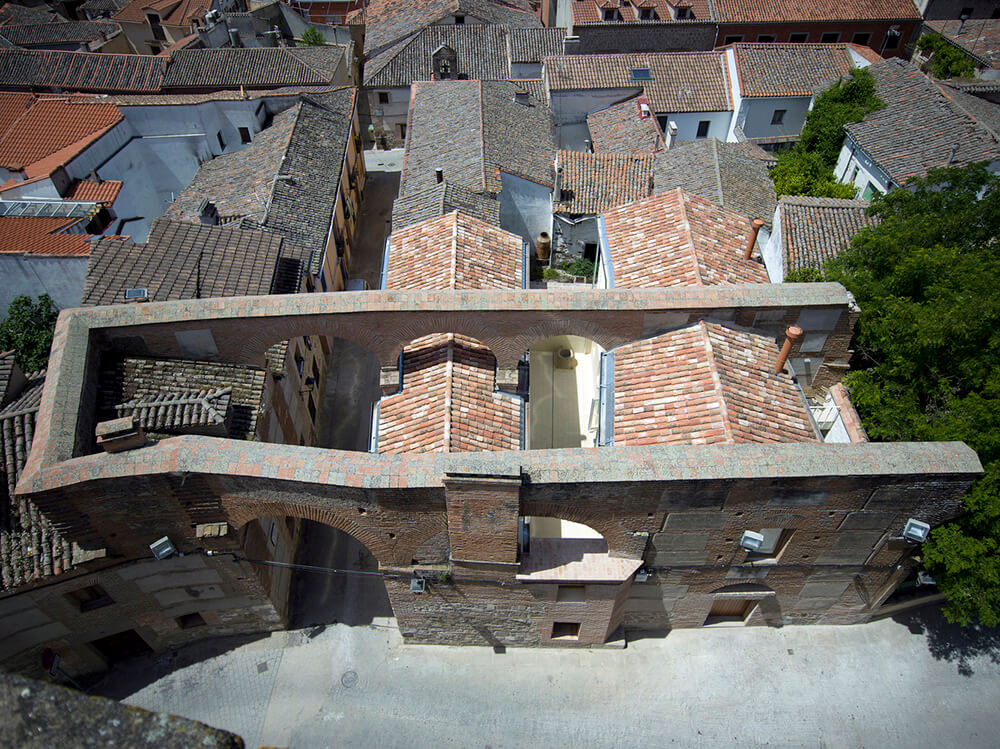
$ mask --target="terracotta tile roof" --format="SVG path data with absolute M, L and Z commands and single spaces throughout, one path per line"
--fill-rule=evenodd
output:
M 147 23 L 146 11 L 157 13 L 160 17 L 162 25 L 173 26 L 186 26 L 193 20 L 203 17 L 210 8 L 212 4 L 210 0 L 134 0 L 125 6 L 112 17 L 116 20 L 130 22 Z
M 6 134 L 12 125 L 25 114 L 28 108 L 35 102 L 36 98 L 33 94 L 27 93 L 0 93 L 0 134 Z
M 282 250 L 282 238 L 269 232 L 235 229 L 162 219 L 154 220 L 146 243 L 104 239 L 94 244 L 85 282 L 82 302 L 83 306 L 124 303 L 126 288 L 146 288 L 149 301 L 271 294 Z
M 562 54 L 563 50 L 563 42 L 566 35 L 566 29 L 555 27 L 543 28 L 509 27 L 507 31 L 511 63 L 541 62 L 544 57 Z
M 850 245 L 852 239 L 861 229 L 876 224 L 876 219 L 866 216 L 865 209 L 870 205 L 867 201 L 795 196 L 785 196 L 780 199 L 781 236 L 784 255 L 783 262 L 785 273 L 807 267 L 820 268 L 828 260 Z
M 0 35 L 17 46 L 24 47 L 71 43 L 83 43 L 108 39 L 122 31 L 116 23 L 93 21 L 74 21 L 63 23 L 48 23 L 24 25 L 8 25 L 0 28 Z
M 109 205 L 113 204 L 123 186 L 123 182 L 112 180 L 104 180 L 100 183 L 87 179 L 75 182 L 65 196 L 66 201 L 97 202 Z
M 719 324 L 702 321 L 690 326 L 621 347 L 615 351 L 614 413 L 614 445 L 624 445 L 801 442 L 817 441 L 805 401 L 789 375 L 773 373 L 779 349 L 774 339 L 749 332 L 734 330 Z
M 647 97 L 641 95 L 586 116 L 594 151 L 600 153 L 604 152 L 620 154 L 645 153 L 662 150 L 664 146 L 663 134 L 650 108 L 648 115 L 644 116 L 640 105 L 650 106 Z
M 202 89 L 239 87 L 252 88 L 268 88 L 297 85 L 331 85 L 344 60 L 346 48 L 337 44 L 322 47 L 282 48 L 253 48 L 183 49 L 172 53 L 162 83 L 162 89 Z
M 884 109 L 868 114 L 862 122 L 848 124 L 844 127 L 865 153 L 898 185 L 914 177 L 923 176 L 929 169 L 950 164 L 963 165 L 980 161 L 1000 161 L 1000 146 L 991 133 L 910 63 L 896 58 L 873 64 L 869 69 L 876 78 L 876 92 L 886 105 Z
M 372 0 L 368 5 L 364 16 L 365 32 L 365 52 L 370 55 L 376 54 L 386 47 L 446 17 L 463 14 L 490 24 L 514 27 L 542 27 L 541 22 L 535 13 L 513 7 L 514 3 L 496 3 L 489 0 Z
M 63 150 L 58 166 L 68 162 L 94 140 L 123 119 L 116 106 L 72 101 L 66 98 L 37 99 L 0 134 L 0 165 L 12 170 L 23 168 L 28 169 L 29 177 L 33 176 L 30 166 Z M 0 101 L 12 96 L 14 107 L 25 101 L 21 94 L 0 94 Z M 5 110 L 9 111 L 8 107 L 0 105 Z
M 777 202 L 774 185 L 769 175 L 768 166 L 773 157 L 752 144 L 728 143 L 710 138 L 679 144 L 669 150 L 656 155 L 654 161 L 654 194 L 680 188 L 749 218 L 762 218 L 770 228 Z
M 487 195 L 473 192 L 463 187 L 445 181 L 428 188 L 397 199 L 393 203 L 392 228 L 394 232 L 423 221 L 441 216 L 456 210 L 462 213 L 499 227 L 500 223 L 500 204 L 498 200 Z
M 5 2 L 0 7 L 0 26 L 35 24 L 42 24 L 65 23 L 64 19 L 46 6 L 32 7 L 11 2 Z
M 551 114 L 547 107 L 535 99 L 524 105 L 513 100 L 518 84 L 498 81 L 435 81 L 414 83 L 411 92 L 407 142 L 400 187 L 401 197 L 424 191 L 436 184 L 435 169 L 443 168 L 445 181 L 479 192 L 499 193 L 501 171 L 538 183 L 551 186 L 555 152 L 554 131 Z M 450 133 L 451 137 L 443 138 L 441 133 Z
M 554 211 L 578 215 L 599 213 L 616 206 L 642 199 L 650 194 L 652 187 L 653 154 L 629 154 L 558 151 L 558 161 L 563 170 L 558 199 L 553 206 Z
M 103 93 L 116 92 L 142 93 L 159 91 L 163 75 L 167 65 L 167 59 L 143 55 L 0 49 L 0 87 L 8 90 L 33 89 L 54 89 Z
M 408 86 L 414 81 L 431 80 L 434 75 L 433 55 L 443 44 L 456 52 L 454 76 L 463 75 L 469 79 L 492 80 L 503 80 L 511 78 L 506 27 L 483 24 L 464 25 L 432 26 L 421 30 L 398 45 L 392 46 L 365 64 L 365 86 L 396 87 Z
M 91 253 L 90 235 L 85 233 L 62 233 L 67 229 L 82 222 L 79 218 L 0 216 L 0 253 L 5 254 L 57 255 L 86 257 Z
M 841 77 L 857 66 L 851 54 L 852 45 L 846 44 L 733 44 L 732 48 L 734 52 L 742 97 L 812 96 L 816 88 L 825 82 Z
M 154 395 L 136 397 L 115 406 L 119 418 L 130 416 L 148 433 L 184 433 L 228 436 L 228 426 L 231 415 L 231 405 L 232 387 L 228 387 L 197 390 L 162 391 Z
M 128 0 L 87 0 L 78 7 L 78 13 L 87 14 L 91 17 L 109 17 L 113 15 L 123 8 L 128 4 Z
M 682 190 L 678 189 L 613 209 L 604 214 L 604 218 L 616 288 L 642 288 L 693 285 L 768 283 L 765 267 L 754 260 L 744 260 L 743 254 L 751 229 L 749 219 Z
M 667 113 L 714 111 L 732 111 L 728 73 L 723 55 L 714 51 L 701 52 L 555 56 L 544 59 L 545 73 L 550 91 L 631 88 L 638 89 L 647 96 L 654 112 Z M 633 78 L 632 70 L 647 69 L 653 81 L 638 81 Z
M 924 20 L 924 27 L 942 36 L 965 53 L 979 61 L 983 67 L 1000 68 L 1000 19 L 969 19 L 963 22 L 959 20 Z
M 453 334 L 436 334 L 416 340 L 403 349 L 403 391 L 381 400 L 378 433 L 378 451 L 384 454 L 432 452 L 496 451 L 520 449 L 520 404 L 516 399 L 499 394 L 494 390 L 496 362 L 493 353 L 473 339 Z
M 920 15 L 912 0 L 853 0 L 849 3 L 836 0 L 818 0 L 814 2 L 804 3 L 797 0 L 713 0 L 716 21 L 723 23 L 802 22 L 822 21 L 903 20 L 920 20 Z
M 676 13 L 667 0 L 642 0 L 632 3 L 621 0 L 602 0 L 598 3 L 594 0 L 574 0 L 571 7 L 573 24 L 608 23 L 651 24 L 674 23 L 685 23 L 711 20 L 711 9 L 708 0 L 692 0 L 688 2 L 677 2 L 672 5 L 679 7 L 681 6 L 689 8 L 689 18 L 677 20 Z M 640 20 L 636 7 L 655 9 L 655 19 Z M 617 9 L 622 21 L 604 21 L 603 9 Z
M 523 241 L 520 237 L 480 220 L 456 211 L 443 216 L 418 223 L 392 233 L 387 269 L 386 288 L 391 290 L 410 289 L 521 289 Z

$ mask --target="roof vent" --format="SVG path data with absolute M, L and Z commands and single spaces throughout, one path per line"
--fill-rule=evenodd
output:
M 148 288 L 127 288 L 124 293 L 125 301 L 141 301 L 148 300 Z
M 902 533 L 903 538 L 914 543 L 921 543 L 925 541 L 930 531 L 930 526 L 926 523 L 913 518 L 909 518 L 906 523 Z
M 634 81 L 653 81 L 650 68 L 646 67 L 630 68 L 631 78 Z
M 514 102 L 527 106 L 530 104 L 529 93 L 527 90 L 519 89 L 514 92 Z

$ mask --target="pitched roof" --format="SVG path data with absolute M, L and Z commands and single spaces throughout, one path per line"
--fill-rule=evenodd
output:
M 123 185 L 123 181 L 105 180 L 99 182 L 85 178 L 74 183 L 64 197 L 66 201 L 98 202 L 110 205 L 114 203 Z
M 779 350 L 773 338 L 731 329 L 719 324 L 702 321 L 693 325 L 621 347 L 615 351 L 614 411 L 614 445 L 804 442 L 817 441 L 806 404 L 789 375 L 773 373 Z
M 415 191 L 409 195 L 398 198 L 393 202 L 392 227 L 394 232 L 417 223 L 449 213 L 456 210 L 465 214 L 496 226 L 500 225 L 500 202 L 494 198 L 445 181 L 421 191 Z
M 643 91 L 655 112 L 672 112 L 732 111 L 728 73 L 722 53 L 714 51 L 693 52 L 598 55 L 569 55 L 549 57 L 544 60 L 545 74 L 550 91 L 600 89 L 634 88 Z M 634 80 L 632 70 L 648 69 L 651 81 Z
M 382 399 L 379 405 L 378 450 L 382 454 L 515 450 L 520 448 L 521 417 L 519 401 L 496 392 L 494 388 L 496 362 L 492 353 L 475 340 L 461 335 L 435 334 L 414 341 L 403 349 L 402 391 Z
M 119 21 L 146 23 L 146 11 L 158 13 L 162 25 L 175 26 L 186 26 L 193 20 L 200 18 L 211 8 L 211 0 L 132 0 L 112 17 Z
M 91 251 L 90 239 L 91 235 L 83 233 L 63 233 L 68 229 L 82 222 L 80 218 L 21 216 L 0 216 L 0 254 L 18 254 L 70 256 L 87 257 Z
M 463 75 L 469 79 L 502 80 L 510 78 L 507 31 L 506 27 L 484 24 L 433 26 L 422 29 L 399 45 L 392 46 L 366 63 L 365 70 L 365 86 L 407 87 L 414 81 L 429 80 L 434 76 L 433 53 L 444 45 L 456 52 L 454 76 Z
M 519 85 L 506 81 L 452 81 L 415 82 L 412 87 L 408 124 L 408 134 L 399 195 L 406 196 L 423 191 L 436 184 L 435 169 L 443 169 L 445 181 L 465 187 L 471 191 L 496 193 L 500 191 L 500 172 L 506 172 L 540 184 L 551 185 L 555 146 L 551 113 L 543 104 L 531 98 L 526 105 L 513 100 Z
M 843 21 L 882 20 L 921 20 L 913 0 L 852 0 L 846 3 L 835 0 L 815 0 L 806 4 L 795 0 L 713 0 L 716 21 L 723 23 L 809 22 L 830 20 Z
M 642 24 L 675 23 L 686 23 L 711 20 L 711 12 L 708 0 L 689 0 L 685 2 L 675 2 L 673 6 L 687 6 L 689 10 L 689 18 L 676 20 L 676 14 L 668 0 L 643 0 L 634 4 L 618 0 L 572 0 L 572 21 L 574 25 L 594 23 L 637 23 Z M 603 10 L 616 8 L 622 20 L 604 22 Z M 655 12 L 655 19 L 640 20 L 637 9 L 641 8 L 652 8 Z
M 376 54 L 384 48 L 448 16 L 462 14 L 479 19 L 485 23 L 515 27 L 542 27 L 541 22 L 534 13 L 513 7 L 513 2 L 505 4 L 486 0 L 372 0 L 368 4 L 364 14 L 365 34 L 365 53 Z
M 17 46 L 26 47 L 64 43 L 83 43 L 110 38 L 121 31 L 119 24 L 94 21 L 75 21 L 62 23 L 47 23 L 20 25 L 7 25 L 0 28 L 0 35 Z
M 43 50 L 0 49 L 0 86 L 4 89 L 55 89 L 90 92 L 127 92 L 138 93 L 159 91 L 168 59 L 153 56 L 124 54 L 87 53 Z
M 146 288 L 149 301 L 271 294 L 282 249 L 282 238 L 268 232 L 226 228 L 171 220 L 154 219 L 146 244 L 107 239 L 96 242 L 93 248 L 85 282 L 82 302 L 84 306 L 125 303 L 125 289 Z
M 1000 19 L 971 19 L 964 20 L 924 20 L 924 26 L 940 35 L 970 56 L 976 59 L 985 67 L 1000 68 Z
M 866 216 L 867 201 L 797 196 L 785 196 L 780 199 L 781 236 L 784 255 L 783 264 L 785 273 L 807 267 L 820 268 L 827 261 L 850 245 L 852 239 L 861 229 L 876 224 L 876 218 Z
M 578 215 L 599 213 L 615 206 L 636 201 L 649 195 L 652 187 L 653 154 L 629 154 L 558 151 L 559 166 L 563 169 L 559 193 L 553 207 L 556 211 Z
M 563 42 L 566 35 L 566 29 L 558 27 L 538 28 L 516 27 L 509 27 L 507 31 L 511 62 L 518 63 L 541 62 L 544 57 L 562 54 L 563 50 Z
M 865 153 L 898 185 L 912 178 L 922 176 L 932 168 L 1000 159 L 1000 146 L 988 130 L 954 102 L 954 97 L 945 93 L 910 63 L 894 58 L 871 65 L 869 69 L 875 77 L 877 95 L 886 104 L 885 108 L 869 114 L 861 122 L 848 124 L 844 127 Z
M 191 433 L 227 436 L 231 409 L 232 386 L 217 388 L 193 390 L 162 391 L 154 395 L 138 396 L 116 406 L 119 417 L 132 416 L 146 432 Z
M 269 88 L 298 85 L 331 85 L 344 59 L 347 47 L 340 45 L 328 45 L 319 47 L 311 47 L 184 49 L 173 52 L 163 78 L 162 89 L 201 89 L 242 87 L 249 88 Z
M 34 24 L 40 24 L 63 23 L 67 21 L 47 7 L 31 7 L 13 2 L 5 2 L 0 7 L 0 26 Z
M 350 136 L 355 100 L 355 89 L 345 88 L 328 93 L 303 95 L 296 106 L 276 116 L 271 127 L 264 130 L 242 151 L 220 156 L 202 166 L 194 179 L 169 208 L 165 215 L 195 221 L 199 220 L 201 204 L 206 200 L 213 201 L 221 217 L 243 217 L 285 237 L 284 257 L 296 257 L 304 265 L 312 254 L 314 270 L 318 266 L 325 248 L 339 183 L 332 175 L 339 174 Z
M 587 123 L 595 152 L 606 152 L 620 154 L 647 153 L 663 149 L 664 145 L 663 135 L 656 118 L 652 116 L 651 109 L 645 116 L 640 106 L 644 104 L 649 108 L 649 101 L 645 96 L 641 95 L 611 106 L 602 110 L 588 114 Z
M 816 88 L 826 81 L 841 77 L 857 66 L 851 52 L 854 45 L 842 44 L 736 44 L 732 45 L 739 79 L 741 95 L 745 98 L 788 96 L 812 96 Z
M 654 193 L 680 188 L 751 218 L 762 218 L 770 228 L 776 204 L 776 192 L 768 171 L 767 153 L 750 144 L 728 143 L 710 138 L 681 144 L 654 156 Z M 759 151 L 763 157 L 754 154 L 752 149 Z
M 743 253 L 752 228 L 747 218 L 680 189 L 676 189 L 631 204 L 620 206 L 603 213 L 616 288 L 645 288 L 690 285 L 768 283 L 768 277 L 764 265 L 753 260 L 744 260 Z
M 78 7 L 78 12 L 82 12 L 91 16 L 108 17 L 112 15 L 128 5 L 129 0 L 87 0 Z
M 521 289 L 522 257 L 522 238 L 476 218 L 455 211 L 439 217 L 423 221 L 392 232 L 386 276 L 386 288 L 391 290 L 406 289 Z

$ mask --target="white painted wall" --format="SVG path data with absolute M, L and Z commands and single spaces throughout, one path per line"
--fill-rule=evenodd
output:
M 676 138 L 679 141 L 692 141 L 698 139 L 697 135 L 699 123 L 706 120 L 710 122 L 708 133 L 705 137 L 714 137 L 722 140 L 726 140 L 731 129 L 733 112 L 726 111 L 724 112 L 656 113 L 657 118 L 662 130 L 666 132 L 668 122 L 673 121 L 678 127 Z
M 785 276 L 783 244 L 781 226 L 781 209 L 779 204 L 776 209 L 773 217 L 772 230 L 762 252 L 764 263 L 771 283 L 782 283 Z
M 883 194 L 888 192 L 892 184 L 888 176 L 857 144 L 848 133 L 845 138 L 834 172 L 836 178 L 839 182 L 854 185 L 858 197 L 863 197 L 869 186 Z
M 372 89 L 369 95 L 370 108 L 373 116 L 382 118 L 383 128 L 387 131 L 398 134 L 398 124 L 406 124 L 411 91 L 409 87 L 398 87 L 394 88 L 382 88 Z M 387 93 L 389 97 L 389 103 L 379 103 L 379 93 Z
M 538 233 L 545 231 L 552 235 L 552 188 L 503 172 L 501 176 L 500 209 L 500 224 L 503 229 L 520 236 L 528 242 L 533 252 L 536 246 Z
M 0 317 L 5 316 L 10 303 L 18 296 L 24 295 L 35 297 L 41 294 L 48 294 L 59 309 L 66 309 L 80 306 L 89 257 L 72 257 L 1 254 L 0 259 L 0 277 L 4 278 L 0 286 Z
M 736 120 L 748 138 L 787 136 L 800 134 L 813 99 L 812 95 L 803 97 L 766 97 L 744 98 Z M 781 125 L 770 124 L 774 115 L 777 110 L 786 110 Z
M 552 110 L 555 124 L 561 125 L 584 122 L 589 113 L 601 110 L 635 96 L 639 95 L 643 90 L 639 87 L 632 88 L 572 90 L 563 90 L 550 92 L 550 106 Z

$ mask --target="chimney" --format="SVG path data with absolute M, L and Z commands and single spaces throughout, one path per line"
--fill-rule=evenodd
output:
M 764 220 L 760 218 L 756 218 L 752 220 L 752 226 L 750 235 L 743 256 L 745 260 L 750 260 L 756 243 L 759 231 L 765 224 Z
M 442 167 L 435 169 L 436 182 L 439 184 L 444 181 L 444 176 Z
M 585 146 L 585 151 L 588 152 L 593 152 L 593 145 L 591 140 L 587 138 L 584 142 Z
M 212 202 L 206 199 L 201 203 L 199 211 L 199 216 L 201 224 L 211 226 L 219 224 L 219 214 L 216 205 Z
M 528 106 L 530 102 L 529 99 L 529 94 L 527 90 L 516 90 L 514 96 L 514 100 L 515 102 L 525 106 Z
M 775 370 L 775 374 L 781 374 L 785 367 L 788 357 L 795 342 L 803 335 L 803 331 L 800 327 L 792 325 L 786 329 L 786 338 L 776 361 Z
M 228 27 L 228 32 L 231 44 L 233 48 L 238 48 L 242 47 L 242 43 L 240 39 L 238 30 L 236 28 Z
M 676 123 L 673 121 L 669 121 L 666 136 L 666 149 L 668 150 L 672 147 L 673 143 L 676 138 L 678 128 Z
M 959 148 L 959 144 L 955 144 L 951 149 L 947 162 L 948 166 L 952 165 L 956 155 Z
M 92 169 L 89 173 L 90 180 L 98 184 L 103 184 L 103 179 L 99 177 L 96 169 Z

